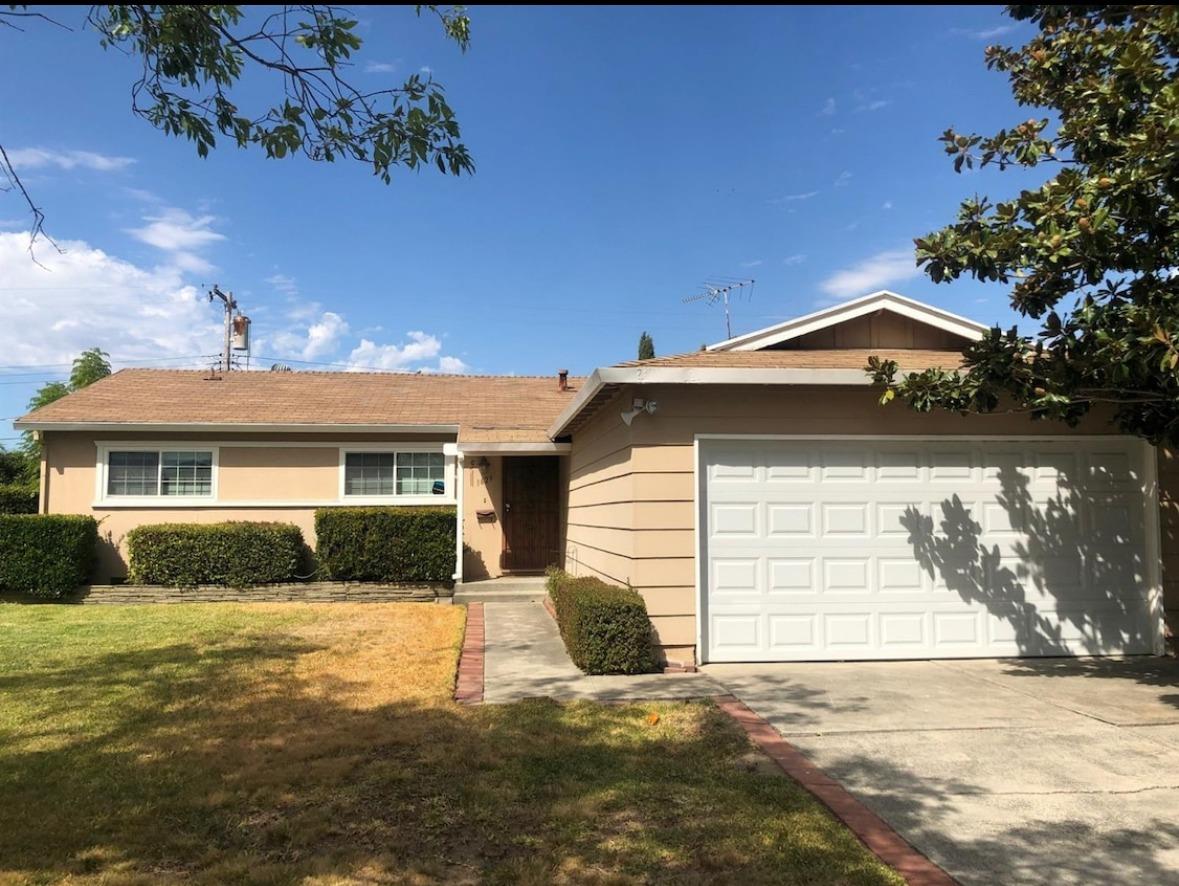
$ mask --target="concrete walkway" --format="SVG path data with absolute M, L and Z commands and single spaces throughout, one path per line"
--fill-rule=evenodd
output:
M 705 671 L 775 727 L 796 748 L 962 884 L 1132 884 L 1179 883 L 1179 661 L 1137 657 L 1125 660 L 1075 659 L 879 662 L 821 664 L 709 665 Z
M 590 676 L 583 674 L 570 660 L 553 619 L 540 603 L 485 603 L 485 629 L 484 703 L 508 703 L 528 698 L 585 699 L 602 701 L 657 700 L 710 697 L 722 691 L 716 683 L 702 674 L 665 674 Z

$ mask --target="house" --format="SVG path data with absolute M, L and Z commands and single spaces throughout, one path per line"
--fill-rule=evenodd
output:
M 1164 575 L 1171 606 L 1179 606 L 1179 462 L 1137 439 L 1119 436 L 1097 415 L 1075 429 L 1014 414 L 967 417 L 880 406 L 863 368 L 870 354 L 896 359 L 903 369 L 958 366 L 961 347 L 985 331 L 982 325 L 892 293 L 881 292 L 685 354 L 601 368 L 585 379 L 373 374 L 125 370 L 18 420 L 17 428 L 39 430 L 44 443 L 41 509 L 53 513 L 87 513 L 102 519 L 101 580 L 125 575 L 122 538 L 143 522 L 271 519 L 296 522 L 311 539 L 314 508 L 347 504 L 453 504 L 461 515 L 454 577 L 468 581 L 562 564 L 569 571 L 632 585 L 645 597 L 661 653 L 670 662 L 879 659 L 1149 653 L 1164 648 Z

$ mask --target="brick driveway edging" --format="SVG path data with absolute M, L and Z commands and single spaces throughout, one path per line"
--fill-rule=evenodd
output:
M 840 784 L 814 765 L 797 749 L 783 738 L 772 725 L 732 695 L 721 695 L 713 698 L 719 708 L 739 724 L 752 741 L 786 773 L 820 801 L 880 860 L 897 871 L 910 886 L 957 886 L 956 880 L 900 836 L 890 825 L 856 799 Z
M 459 704 L 482 704 L 484 696 L 485 649 L 485 627 L 484 604 L 476 602 L 467 605 L 467 621 L 459 659 L 454 697 Z

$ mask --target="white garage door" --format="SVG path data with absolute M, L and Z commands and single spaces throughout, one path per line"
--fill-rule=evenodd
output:
M 855 439 L 832 440 L 701 439 L 700 446 L 701 580 L 704 584 L 702 648 L 705 661 L 769 661 L 1152 653 L 1161 624 L 1154 610 L 1154 570 L 1148 558 L 1145 446 L 1121 439 L 1022 441 Z

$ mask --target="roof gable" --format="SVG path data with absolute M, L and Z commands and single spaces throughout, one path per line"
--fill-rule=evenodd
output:
M 781 346 L 786 342 L 883 311 L 889 312 L 917 323 L 965 339 L 977 339 L 987 330 L 985 325 L 883 289 L 869 295 L 707 346 L 709 351 L 739 351 L 760 350 Z

